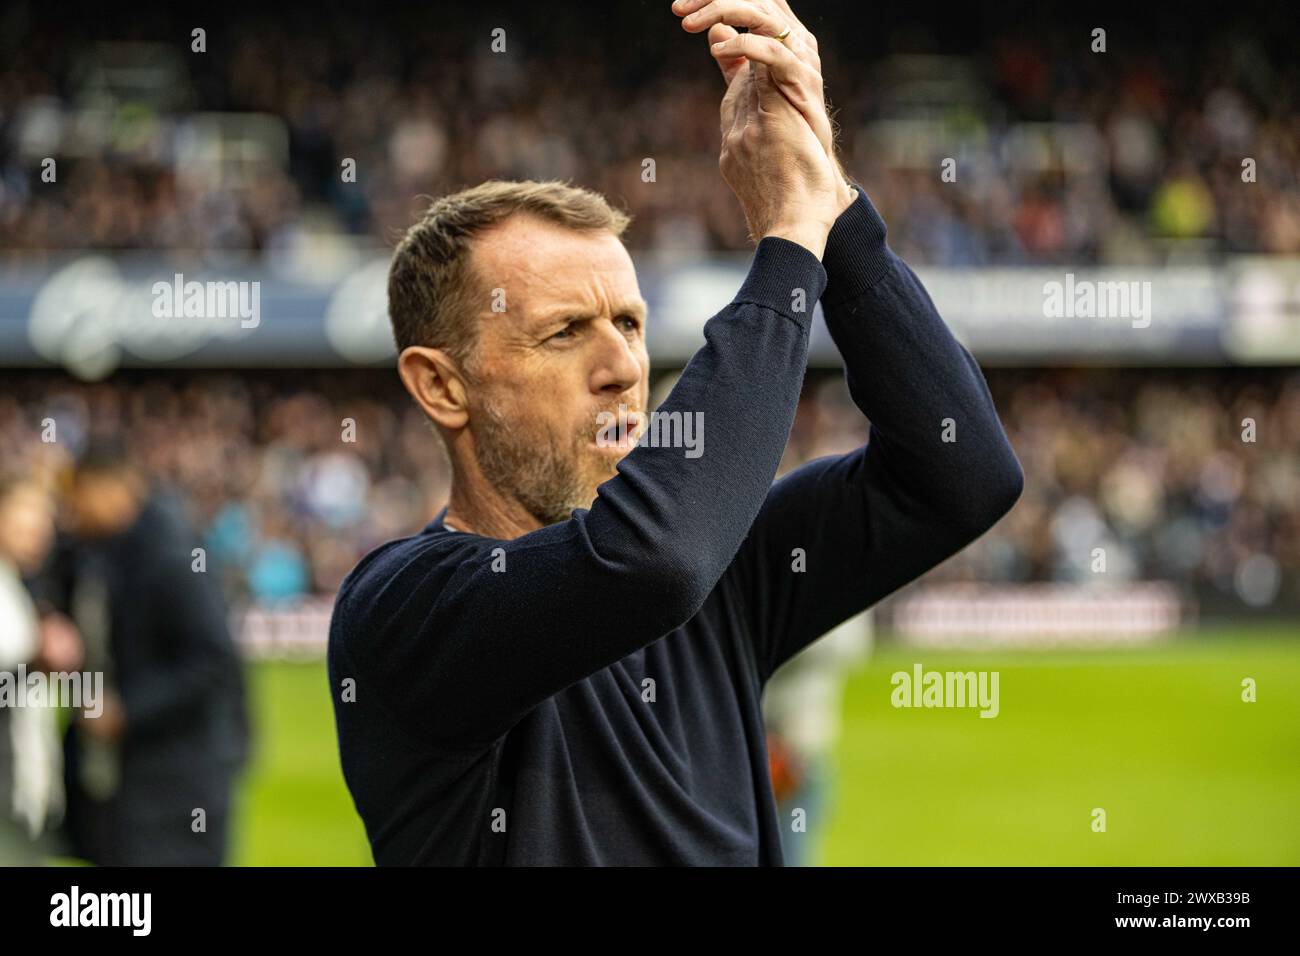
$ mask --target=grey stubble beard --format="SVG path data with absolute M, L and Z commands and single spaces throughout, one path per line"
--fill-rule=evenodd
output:
M 479 465 L 485 477 L 501 494 L 516 501 L 532 516 L 545 526 L 568 520 L 573 510 L 590 507 L 594 499 L 594 487 L 589 487 L 582 474 L 581 463 L 588 441 L 594 437 L 594 422 L 590 430 L 577 430 L 572 436 L 572 453 L 567 456 L 556 436 L 547 431 L 544 444 L 530 444 L 522 441 L 489 399 L 485 398 L 481 406 L 482 415 L 475 428 L 475 444 Z M 603 481 L 615 474 L 615 467 L 611 460 L 607 475 L 602 475 L 599 480 Z

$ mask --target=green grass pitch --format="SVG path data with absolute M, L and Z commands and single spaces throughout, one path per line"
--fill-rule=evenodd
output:
M 1300 632 L 1242 628 L 1130 651 L 930 652 L 885 645 L 848 679 L 836 764 L 837 782 L 825 819 L 810 821 L 818 863 L 830 865 L 1300 865 Z M 370 851 L 340 774 L 323 663 L 258 663 L 248 669 L 257 727 L 257 752 L 242 789 L 231 861 L 243 865 L 371 865 Z M 889 676 L 918 662 L 928 670 L 997 670 L 1000 675 L 1000 715 L 983 720 L 974 709 L 894 709 Z M 1241 681 L 1256 680 L 1258 701 L 1243 703 Z M 1093 832 L 1093 808 L 1106 810 L 1106 832 Z

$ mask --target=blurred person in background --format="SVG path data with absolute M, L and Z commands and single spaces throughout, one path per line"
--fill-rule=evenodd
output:
M 869 654 L 872 640 L 871 611 L 865 611 L 843 622 L 776 671 L 765 688 L 763 707 L 771 772 L 786 866 L 814 866 L 814 851 L 832 816 L 835 776 L 834 749 L 840 735 L 843 692 L 850 669 Z M 795 812 L 802 812 L 802 820 L 795 820 Z
M 13 690 L 26 683 L 21 671 L 68 671 L 80 666 L 80 650 L 75 636 L 54 619 L 44 626 L 23 579 L 41 569 L 54 541 L 54 512 L 52 498 L 37 482 L 20 478 L 0 478 L 0 670 L 13 672 Z M 64 799 L 56 711 L 47 698 L 43 707 L 26 700 L 0 700 L 0 865 L 37 865 L 47 850 L 49 830 L 62 814 Z
M 85 641 L 87 670 L 104 672 L 103 715 L 97 719 L 74 717 L 67 740 L 68 823 L 75 854 L 100 865 L 218 865 L 224 860 L 235 777 L 247 754 L 248 738 L 242 676 L 219 587 L 197 563 L 196 539 L 167 495 L 151 490 L 117 446 L 99 445 L 86 450 L 71 474 L 68 502 L 77 539 L 69 592 L 70 608 Z

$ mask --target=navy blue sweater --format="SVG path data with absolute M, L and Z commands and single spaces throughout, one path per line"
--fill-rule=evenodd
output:
M 976 362 L 950 334 L 915 275 L 886 245 L 884 224 L 859 186 L 857 199 L 831 230 L 822 261 L 802 245 L 773 236 L 760 240 L 738 295 L 703 327 L 705 340 L 659 411 L 702 412 L 707 438 L 702 456 L 688 459 L 680 448 L 636 446 L 587 509 L 569 519 L 508 541 L 448 530 L 441 514 L 417 535 L 385 544 L 366 556 L 339 589 L 330 633 L 329 669 L 344 774 L 379 864 L 782 864 L 760 703 L 763 685 L 778 666 L 829 630 L 951 555 L 991 526 L 1018 499 L 1023 479 Z M 850 454 L 816 460 L 772 483 L 792 425 L 805 371 L 812 303 L 820 298 L 855 402 L 871 422 L 868 444 Z M 808 309 L 799 312 L 793 289 L 804 289 Z

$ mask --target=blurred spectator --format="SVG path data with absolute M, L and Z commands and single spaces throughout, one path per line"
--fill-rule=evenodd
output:
M 986 374 L 1012 442 L 1027 472 L 1026 492 L 1009 516 L 980 541 L 929 574 L 929 580 L 1064 581 L 1089 579 L 1092 549 L 1106 548 L 1108 580 L 1160 579 L 1184 584 L 1213 610 L 1300 608 L 1300 375 L 1284 369 L 989 369 Z M 309 594 L 329 595 L 365 551 L 394 536 L 415 533 L 444 502 L 450 474 L 440 446 L 390 371 L 128 374 L 98 384 L 77 383 L 56 372 L 7 373 L 0 394 L 0 439 L 28 471 L 54 470 L 72 448 L 39 441 L 37 423 L 51 415 L 70 444 L 91 435 L 119 435 L 148 476 L 180 491 L 208 548 L 209 568 L 236 601 L 282 601 Z M 840 373 L 813 369 L 781 468 L 853 447 L 866 440 L 868 424 L 849 399 Z M 356 422 L 356 442 L 344 442 L 338 423 L 348 417 Z M 675 378 L 671 372 L 658 376 L 653 391 L 660 401 Z M 1255 420 L 1258 440 L 1244 442 L 1241 422 Z
M 58 635 L 41 627 L 36 607 L 21 578 L 39 571 L 54 540 L 53 506 L 49 495 L 32 480 L 0 479 L 0 668 L 9 685 L 0 706 L 0 865 L 37 865 L 42 861 L 44 838 L 51 824 L 59 822 L 63 811 L 62 762 L 57 738 L 57 701 L 27 699 L 28 682 L 24 667 L 33 671 L 75 669 L 79 654 L 51 653 L 51 641 Z
M 412 221 L 417 197 L 492 178 L 572 178 L 625 204 L 635 217 L 627 238 L 635 249 L 670 255 L 747 246 L 743 217 L 717 175 L 719 80 L 701 38 L 685 35 L 672 17 L 634 6 L 601 12 L 608 36 L 635 29 L 637 56 L 613 56 L 563 43 L 567 34 L 591 36 L 580 12 L 546 9 L 543 19 L 521 11 L 502 54 L 489 51 L 489 30 L 469 11 L 403 12 L 286 9 L 272 18 L 236 7 L 208 32 L 214 54 L 195 58 L 184 43 L 192 25 L 165 6 L 133 19 L 146 24 L 128 44 L 100 19 L 82 21 L 28 6 L 0 55 L 0 246 L 39 256 L 58 249 L 251 250 L 273 258 L 320 254 L 322 237 L 349 235 L 384 248 Z M 914 264 L 959 265 L 1149 261 L 1174 254 L 1256 252 L 1300 254 L 1300 143 L 1292 105 L 1300 91 L 1285 39 L 1260 14 L 1244 10 L 1250 40 L 1222 19 L 1136 57 L 1093 53 L 1068 23 L 1033 30 L 1017 12 L 984 11 L 979 26 L 944 53 L 911 56 L 907 44 L 867 55 L 844 38 L 884 34 L 901 12 L 829 3 L 802 13 L 818 34 L 827 89 L 853 94 L 836 105 L 846 166 L 881 206 L 897 248 Z M 956 180 L 941 180 L 940 163 L 956 158 Z M 57 160 L 57 179 L 41 179 L 45 158 Z M 1246 157 L 1257 167 L 1253 182 L 1241 178 Z M 355 180 L 342 176 L 344 159 L 356 162 Z M 656 161 L 654 178 L 642 178 L 647 157 Z
M 850 673 L 868 657 L 872 641 L 871 611 L 865 611 L 844 622 L 778 669 L 764 688 L 763 709 L 784 860 L 786 866 L 808 866 L 814 858 L 816 846 L 832 816 L 837 770 L 833 756 L 840 737 L 843 690 Z
M 241 670 L 230 635 L 226 610 L 217 588 L 197 561 L 189 531 L 164 498 L 152 493 L 119 448 L 92 445 L 77 463 L 68 499 L 79 540 L 68 605 L 85 642 L 87 669 L 104 674 L 104 702 L 99 716 L 74 715 L 67 741 L 68 822 L 75 854 L 100 865 L 218 865 L 224 858 L 235 774 L 245 758 L 248 739 Z

